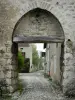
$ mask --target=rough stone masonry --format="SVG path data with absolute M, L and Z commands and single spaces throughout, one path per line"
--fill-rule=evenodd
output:
M 63 92 L 67 94 L 71 94 L 75 95 L 75 42 L 74 44 L 75 40 L 75 0 L 0 0 L 0 79 L 5 78 L 8 84 L 8 89 L 12 92 L 16 89 L 17 79 L 17 74 L 16 70 L 17 66 L 16 57 L 16 52 L 11 52 L 12 46 L 13 45 L 12 40 L 13 31 L 14 31 L 17 25 L 17 23 L 21 17 L 31 10 L 36 9 L 34 8 L 39 8 L 45 10 L 46 10 L 51 13 L 57 18 L 60 23 L 62 27 L 64 32 L 65 39 L 64 48 L 65 46 L 64 55 L 64 67 L 63 82 L 62 84 L 63 88 Z M 71 46 L 70 44 L 71 41 Z

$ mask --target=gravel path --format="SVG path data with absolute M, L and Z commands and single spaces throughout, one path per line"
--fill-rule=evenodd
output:
M 54 89 L 50 83 L 48 79 L 49 78 L 44 78 L 44 76 L 42 72 L 43 71 L 37 71 L 39 72 L 24 74 L 20 74 L 20 78 L 22 82 L 24 87 L 23 90 L 22 94 L 21 94 L 17 100 L 75 100 L 75 99 L 67 98 L 65 98 L 62 94 L 60 90 L 59 93 L 57 89 L 57 91 L 55 90 Z

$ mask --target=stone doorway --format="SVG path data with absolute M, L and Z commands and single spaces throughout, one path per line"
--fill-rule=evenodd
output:
M 14 56 L 12 59 L 13 62 L 14 60 L 15 64 L 12 66 L 17 66 L 17 59 L 16 55 L 17 57 L 18 47 L 18 43 L 61 43 L 61 44 L 63 43 L 65 38 L 63 29 L 60 23 L 56 17 L 52 14 L 46 10 L 40 9 L 41 8 L 37 8 L 35 9 L 34 9 L 25 14 L 17 23 L 15 26 L 13 33 L 12 40 L 13 43 L 12 48 L 12 53 Z M 15 57 L 15 60 L 14 58 Z
M 74 14 L 74 0 L 72 1 L 58 1 L 57 3 L 57 0 L 53 1 L 54 0 L 27 0 L 23 2 L 18 0 L 18 3 L 16 3 L 17 1 L 6 0 L 6 2 L 5 2 L 2 0 L 1 3 L 1 10 L 0 23 L 1 21 L 0 30 L 0 37 L 1 35 L 0 44 L 0 68 L 0 79 L 1 79 L 5 78 L 8 84 L 8 89 L 12 91 L 13 91 L 16 86 L 17 82 L 17 75 L 16 71 L 17 65 L 16 60 L 17 46 L 16 42 L 13 42 L 14 38 L 21 37 L 19 38 L 24 37 L 24 41 L 27 41 L 26 38 L 30 39 L 29 35 L 30 36 L 34 36 L 33 38 L 36 36 L 47 36 L 49 37 L 43 40 L 46 40 L 50 38 L 53 41 L 49 41 L 52 42 L 56 39 L 53 37 L 60 37 L 55 40 L 66 40 L 64 42 L 64 63 L 63 86 L 63 90 L 64 94 L 66 92 L 70 94 L 74 94 L 75 95 L 75 56 L 75 33 L 74 35 L 75 30 L 74 26 L 75 24 L 75 20 L 74 16 L 71 16 Z M 41 23 L 43 25 L 40 25 L 40 21 Z M 11 47 L 13 48 L 11 51 Z M 37 13 L 42 12 L 39 14 Z M 40 18 L 41 20 L 41 21 L 39 20 Z M 16 50 L 14 49 L 15 47 L 16 49 Z M 69 7 L 70 6 L 71 4 L 71 7 Z M 68 10 L 68 6 L 69 8 Z M 72 12 L 73 14 L 71 14 Z M 12 35 L 13 33 L 13 37 Z M 35 14 L 32 14 L 33 13 Z M 39 16 L 40 15 L 42 16 Z M 36 17 L 33 17 L 34 16 Z M 57 31 L 58 30 L 60 31 Z M 61 34 L 63 35 L 60 35 Z M 61 39 L 60 38 L 61 36 Z M 65 36 L 65 39 L 64 38 Z

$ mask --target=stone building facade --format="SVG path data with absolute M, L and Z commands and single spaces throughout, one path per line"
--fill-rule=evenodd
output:
M 62 42 L 64 41 L 64 71 L 63 76 L 64 78 L 62 84 L 64 93 L 70 93 L 75 94 L 75 62 L 74 64 L 75 56 L 75 43 L 74 45 L 75 37 L 75 0 L 0 0 L 0 48 L 0 78 L 5 78 L 8 84 L 8 89 L 12 92 L 15 90 L 17 82 L 17 74 L 16 70 L 17 66 L 17 44 L 15 43 L 13 43 L 14 37 L 19 35 L 28 36 L 42 36 L 49 37 L 52 39 L 53 36 L 57 37 L 55 41 L 62 40 Z M 39 8 L 41 13 L 40 12 L 40 17 L 37 13 L 37 8 Z M 37 18 L 35 17 L 39 17 L 39 19 Z M 29 24 L 25 24 L 25 22 L 27 23 Z M 46 29 L 45 26 L 47 27 Z M 43 20 L 44 18 L 44 22 Z M 49 25 L 47 26 L 45 25 Z M 63 40 L 65 39 L 65 41 Z

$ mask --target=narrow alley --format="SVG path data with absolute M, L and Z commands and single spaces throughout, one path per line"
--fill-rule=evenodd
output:
M 43 71 L 36 71 L 38 72 L 30 73 L 22 73 L 20 74 L 20 78 L 23 84 L 23 90 L 22 94 L 15 100 L 75 100 L 75 99 L 68 98 L 63 96 L 62 91 L 61 93 L 60 89 L 56 89 L 52 86 L 52 82 L 47 78 L 44 77 Z

